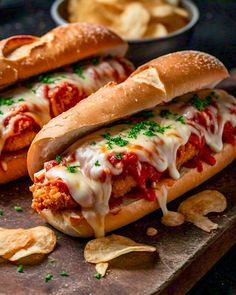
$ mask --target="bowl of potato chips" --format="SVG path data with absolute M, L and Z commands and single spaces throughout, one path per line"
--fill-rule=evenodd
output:
M 199 11 L 195 4 L 190 0 L 56 0 L 53 5 L 51 10 L 51 14 L 54 20 L 59 26 L 71 22 L 85 22 L 94 23 L 106 26 L 128 41 L 130 47 L 128 52 L 127 57 L 137 65 L 141 64 L 158 56 L 171 52 L 185 49 L 188 44 L 194 28 L 199 18 Z

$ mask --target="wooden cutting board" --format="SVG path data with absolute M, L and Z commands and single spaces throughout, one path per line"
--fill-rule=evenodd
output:
M 15 264 L 0 264 L 0 294 L 75 294 L 155 294 L 183 294 L 193 286 L 208 270 L 236 241 L 236 165 L 235 161 L 226 169 L 204 184 L 169 205 L 169 208 L 175 210 L 180 202 L 186 197 L 204 189 L 216 189 L 224 193 L 228 201 L 227 210 L 221 214 L 211 214 L 210 218 L 219 224 L 219 229 L 211 234 L 206 233 L 191 224 L 187 223 L 177 228 L 168 228 L 160 223 L 161 213 L 157 211 L 146 217 L 115 232 L 133 239 L 138 242 L 146 243 L 157 247 L 159 254 L 141 253 L 133 253 L 113 260 L 109 266 L 109 271 L 106 277 L 98 281 L 95 277 L 95 266 L 86 263 L 83 257 L 83 250 L 87 240 L 72 238 L 57 232 L 58 240 L 56 250 L 43 261 L 40 265 L 24 267 L 24 273 L 17 273 Z M 0 219 L 0 226 L 12 228 L 23 227 L 30 227 L 45 224 L 30 208 L 31 202 L 31 195 L 28 189 L 31 180 L 26 178 L 0 187 L 0 208 L 4 210 L 4 214 Z M 154 237 L 148 237 L 145 233 L 148 226 L 157 227 L 159 234 Z M 51 281 L 45 284 L 44 279 L 47 274 L 52 274 L 55 278 Z M 23 208 L 23 212 L 17 213 L 14 208 L 17 204 Z M 60 277 L 62 271 L 68 272 L 70 277 Z

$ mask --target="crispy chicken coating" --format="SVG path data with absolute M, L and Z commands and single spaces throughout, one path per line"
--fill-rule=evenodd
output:
M 33 199 L 32 208 L 38 211 L 40 211 L 47 208 L 53 210 L 71 209 L 79 206 L 78 205 L 69 194 L 60 191 L 56 185 L 52 183 L 49 183 L 45 185 L 41 183 L 37 184 L 36 182 L 30 189 L 33 193 Z M 135 179 L 130 175 L 120 178 L 115 179 L 112 183 L 112 192 L 114 197 L 116 198 L 124 196 L 128 192 L 137 185 Z M 189 143 L 185 144 L 187 145 L 181 147 L 178 151 L 177 158 L 177 167 L 181 167 L 181 165 L 194 157 L 197 153 L 196 147 Z

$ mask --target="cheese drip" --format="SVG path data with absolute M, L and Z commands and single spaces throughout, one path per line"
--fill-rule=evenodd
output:
M 51 169 L 45 173 L 46 179 L 56 178 L 60 178 L 66 183 L 73 198 L 82 207 L 82 213 L 94 230 L 96 236 L 100 236 L 104 231 L 104 218 L 108 211 L 108 202 L 112 191 L 111 184 L 111 175 L 118 175 L 122 173 L 122 167 L 120 163 L 115 167 L 108 161 L 108 156 L 111 152 L 115 155 L 131 152 L 137 154 L 139 162 L 147 162 L 154 167 L 160 172 L 168 171 L 170 176 L 175 179 L 180 178 L 180 174 L 176 166 L 177 149 L 187 143 L 192 132 L 205 138 L 206 142 L 213 151 L 218 152 L 223 148 L 222 135 L 223 129 L 226 122 L 230 121 L 235 128 L 236 124 L 236 118 L 235 113 L 236 109 L 235 98 L 220 90 L 216 90 L 212 101 L 215 104 L 207 105 L 208 110 L 213 118 L 211 118 L 204 113 L 208 125 L 204 127 L 195 120 L 196 115 L 201 112 L 195 106 L 190 104 L 189 100 L 193 94 L 190 94 L 178 99 L 177 102 L 169 104 L 165 106 L 158 106 L 150 111 L 153 116 L 142 121 L 146 122 L 140 130 L 134 134 L 131 132 L 139 120 L 135 121 L 127 119 L 130 122 L 123 122 L 108 128 L 104 128 L 83 138 L 71 146 L 64 154 L 64 159 L 69 163 L 71 158 L 75 159 L 72 165 L 79 165 L 80 168 L 74 173 L 69 173 L 62 164 Z M 160 194 L 156 193 L 159 204 L 164 214 L 169 213 L 166 206 L 167 198 L 166 188 L 164 186 Z M 203 90 L 197 93 L 201 98 L 209 95 L 210 90 Z M 148 129 L 151 123 L 154 127 L 156 122 L 160 128 L 153 133 Z M 104 181 L 99 180 L 104 173 L 106 177 Z M 210 128 L 210 124 L 213 124 L 214 128 Z M 139 117 L 143 115 L 135 115 Z
M 32 118 L 40 128 L 51 119 L 50 112 L 50 103 L 46 93 L 48 93 L 64 83 L 70 83 L 79 89 L 81 94 L 84 92 L 87 96 L 94 92 L 106 84 L 111 81 L 123 81 L 127 76 L 126 70 L 119 60 L 114 58 L 98 60 L 96 65 L 92 65 L 91 63 L 71 66 L 68 67 L 59 71 L 48 74 L 44 74 L 35 79 L 34 83 L 29 83 L 4 92 L 0 94 L 0 155 L 7 139 L 14 135 L 14 126 L 16 121 L 20 120 L 23 114 L 24 114 Z M 7 126 L 4 126 L 4 121 L 9 117 L 11 117 Z M 27 111 L 20 111 L 22 106 L 27 106 Z M 124 59 L 121 60 L 128 65 L 128 62 Z M 4 103 L 8 99 L 10 99 L 10 105 L 9 101 Z

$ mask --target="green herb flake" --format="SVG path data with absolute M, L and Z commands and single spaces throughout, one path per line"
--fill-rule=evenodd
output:
M 67 277 L 69 277 L 69 273 L 64 271 L 60 273 L 60 276 Z
M 109 133 L 106 133 L 104 134 L 101 135 L 107 140 L 110 140 L 111 138 L 111 134 Z
M 185 120 L 183 116 L 178 116 L 176 119 L 176 121 L 181 122 L 179 123 L 185 124 Z
M 49 74 L 47 75 L 41 75 L 38 77 L 38 81 L 45 84 L 54 84 L 57 80 L 61 80 L 62 78 L 66 78 L 66 75 L 63 74 L 59 75 L 61 74 L 55 75 Z
M 24 272 L 23 265 L 18 265 L 17 268 L 17 272 L 19 273 L 23 273 Z
M 95 278 L 98 280 L 102 279 L 101 278 L 101 274 L 97 272 L 95 274 Z
M 98 65 L 100 61 L 101 60 L 97 57 L 95 57 L 91 59 L 91 63 L 94 65 Z
M 121 138 L 121 136 L 116 136 L 118 137 L 112 138 L 112 142 L 113 142 L 117 145 L 121 147 L 123 147 L 127 145 L 128 143 L 128 141 Z
M 26 100 L 24 98 L 20 98 L 19 97 L 18 102 L 22 102 Z
M 67 170 L 71 173 L 76 173 L 75 167 L 76 168 L 80 167 L 78 166 L 80 165 L 73 165 L 75 166 L 67 165 L 66 166 Z
M 93 146 L 97 144 L 95 143 L 97 142 L 93 141 L 89 144 Z
M 143 135 L 151 137 L 153 136 L 157 136 L 156 135 L 153 131 L 149 129 L 149 130 L 144 132 Z
M 16 212 L 23 212 L 23 208 L 19 206 L 15 206 L 14 208 Z
M 0 210 L 0 216 L 3 216 L 4 214 L 4 212 L 1 208 Z
M 163 118 L 169 118 L 172 114 L 168 109 L 164 109 L 160 111 L 160 116 Z
M 205 98 L 206 99 L 200 99 L 200 97 L 196 94 L 193 95 L 192 98 L 191 98 L 186 102 L 189 104 L 190 104 L 196 108 L 198 109 L 196 110 L 202 111 L 208 106 L 211 104 L 212 100 L 215 95 L 215 93 L 213 92 L 209 93 Z
M 101 165 L 97 159 L 94 165 L 97 167 L 101 166 Z
M 83 69 L 81 65 L 77 64 L 78 65 L 73 66 L 73 70 L 75 74 L 77 74 L 80 78 L 85 79 L 85 77 L 83 73 Z
M 53 279 L 53 275 L 49 274 L 45 277 L 45 280 L 44 278 L 45 283 L 47 283 Z
M 57 154 L 55 160 L 56 158 L 56 160 L 59 164 L 63 161 L 62 160 L 61 156 Z
M 122 160 L 122 154 L 121 153 L 117 153 L 116 156 L 117 161 L 118 160 Z
M 5 97 L 0 97 L 0 106 L 10 106 L 15 103 L 15 101 L 12 97 L 4 98 Z
M 3 115 L 4 114 L 0 109 L 0 115 Z

